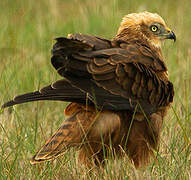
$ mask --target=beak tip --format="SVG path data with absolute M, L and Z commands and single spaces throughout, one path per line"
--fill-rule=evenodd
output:
M 174 32 L 172 30 L 169 35 L 169 39 L 175 40 L 173 41 L 176 42 L 176 36 Z

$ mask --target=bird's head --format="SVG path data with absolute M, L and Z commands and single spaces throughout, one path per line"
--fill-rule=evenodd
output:
M 160 47 L 161 45 L 161 41 L 165 39 L 172 39 L 176 42 L 176 37 L 173 31 L 170 30 L 167 26 L 165 22 L 159 15 L 155 13 L 146 12 L 143 12 L 139 13 L 134 13 L 126 15 L 123 19 L 121 23 L 117 34 L 115 38 L 118 38 L 124 40 L 140 40 L 147 41 L 156 47 Z

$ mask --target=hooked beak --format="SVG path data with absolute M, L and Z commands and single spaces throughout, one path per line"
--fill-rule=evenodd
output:
M 167 34 L 166 39 L 170 39 L 174 40 L 175 43 L 176 39 L 176 36 L 174 32 L 172 31 L 170 31 L 168 35 Z

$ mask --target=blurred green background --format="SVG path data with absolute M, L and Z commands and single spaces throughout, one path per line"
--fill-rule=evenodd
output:
M 175 87 L 175 97 L 174 102 L 164 123 L 161 141 L 161 147 L 157 157 L 158 163 L 154 162 L 149 166 L 144 169 L 137 170 L 124 159 L 120 160 L 110 160 L 107 166 L 98 172 L 94 171 L 89 171 L 84 168 L 80 168 L 77 164 L 77 154 L 71 150 L 65 153 L 65 155 L 51 162 L 47 162 L 40 165 L 30 165 L 29 160 L 44 142 L 59 126 L 64 119 L 63 114 L 65 103 L 55 102 L 37 102 L 20 105 L 0 113 L 0 179 L 125 179 L 187 179 L 191 178 L 191 92 L 191 0 L 163 0 L 159 1 L 141 0 L 45 0 L 38 1 L 26 0 L 0 0 L 0 6 L 0 103 L 10 100 L 14 95 L 35 90 L 60 78 L 52 67 L 50 62 L 52 46 L 56 37 L 65 36 L 69 33 L 85 33 L 99 36 L 111 39 L 116 33 L 122 17 L 127 14 L 134 12 L 148 11 L 158 13 L 163 17 L 170 28 L 174 31 L 177 36 L 177 42 L 166 41 L 163 47 L 163 54 L 169 69 L 169 76 Z

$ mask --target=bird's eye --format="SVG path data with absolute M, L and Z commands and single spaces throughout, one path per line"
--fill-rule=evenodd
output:
M 152 33 L 153 32 L 157 32 L 158 31 L 158 27 L 156 25 L 152 25 L 151 28 Z

